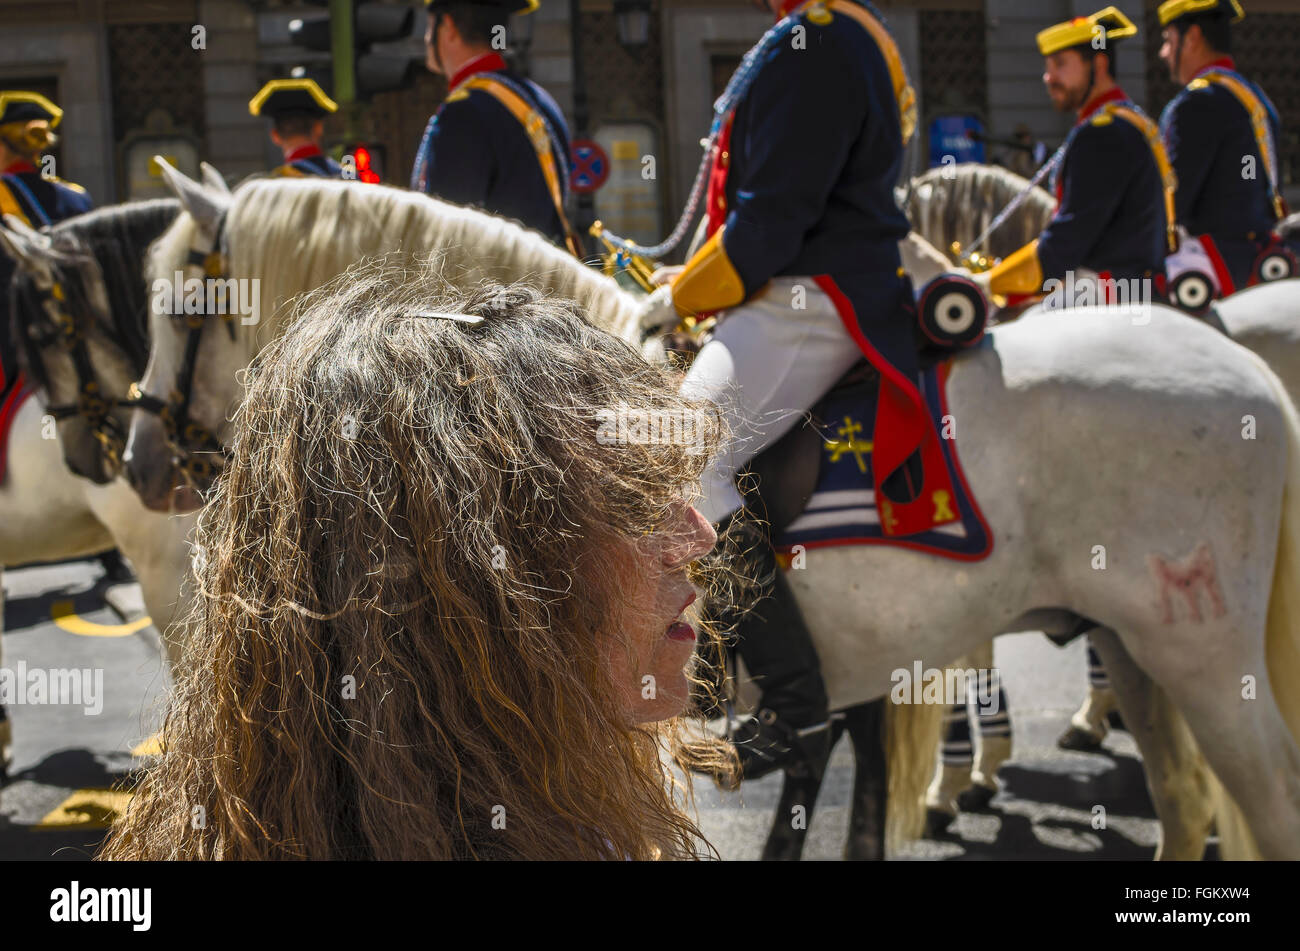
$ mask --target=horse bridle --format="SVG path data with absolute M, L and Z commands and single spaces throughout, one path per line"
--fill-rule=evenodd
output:
M 111 412 L 118 407 L 131 407 L 135 404 L 131 397 L 107 397 L 95 373 L 86 343 L 87 332 L 93 320 L 86 295 L 77 295 L 87 306 L 69 311 L 68 295 L 63 281 L 55 277 L 46 288 L 37 279 L 32 281 L 39 304 L 52 323 L 45 326 L 30 322 L 25 330 L 28 346 L 37 351 L 56 346 L 68 354 L 74 365 L 78 382 L 78 392 L 74 403 L 46 406 L 47 414 L 59 422 L 75 417 L 83 419 L 97 441 L 110 470 L 119 469 L 126 441 L 126 434 Z
M 172 454 L 172 463 L 192 487 L 198 488 L 216 475 L 228 457 L 228 450 L 207 427 L 189 417 L 198 351 L 204 326 L 211 315 L 205 310 L 194 314 L 172 314 L 174 319 L 183 320 L 187 328 L 185 349 L 175 384 L 166 400 L 143 392 L 138 383 L 132 385 L 129 404 L 157 415 L 164 431 L 164 439 Z M 225 256 L 221 249 L 226 217 L 224 211 L 218 219 L 211 242 L 204 242 L 197 228 L 195 242 L 191 244 L 184 271 L 186 280 L 196 278 L 205 282 L 209 280 L 222 280 L 226 277 Z M 233 316 L 226 307 L 219 307 L 220 314 L 233 341 L 235 337 Z

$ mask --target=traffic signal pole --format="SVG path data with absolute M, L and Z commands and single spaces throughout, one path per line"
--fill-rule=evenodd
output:
M 353 0 L 329 0 L 331 39 L 331 51 L 334 85 L 334 99 L 344 111 L 345 130 L 344 137 L 346 141 L 354 141 L 359 138 L 359 118 L 356 100 L 356 81 L 354 73 L 354 29 Z

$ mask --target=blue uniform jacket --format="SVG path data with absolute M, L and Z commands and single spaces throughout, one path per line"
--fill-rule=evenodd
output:
M 274 170 L 273 174 L 283 176 L 311 176 L 337 178 L 342 178 L 342 168 L 340 164 L 330 157 L 322 153 L 300 158 L 288 162 Z
M 1157 163 L 1144 133 L 1127 120 L 1102 115 L 1097 109 L 1109 101 L 1127 101 L 1119 89 L 1099 99 L 1073 130 L 1055 182 L 1059 209 L 1039 239 L 1038 256 L 1044 280 L 1063 278 L 1067 270 L 1085 268 L 1123 280 L 1164 273 L 1164 259 L 1169 252 L 1163 184 Z
M 92 199 L 84 190 L 55 179 L 46 179 L 30 165 L 24 169 L 0 174 L 0 181 L 12 196 L 31 227 L 36 228 L 55 223 L 93 209 Z M 6 254 L 0 251 L 0 408 L 7 406 L 12 410 L 16 408 L 12 391 L 18 380 L 16 354 L 7 343 L 10 330 L 10 307 L 9 286 L 17 264 Z
M 1212 84 L 1196 89 L 1184 87 L 1166 107 L 1161 118 L 1161 132 L 1178 178 L 1176 206 L 1179 221 L 1193 236 L 1210 235 L 1238 287 L 1246 285 L 1258 250 L 1276 225 L 1265 164 L 1246 109 L 1228 89 Z M 1255 93 L 1268 110 L 1275 151 L 1281 132 L 1277 111 L 1260 88 L 1243 77 L 1237 77 Z M 1254 157 L 1255 176 L 1246 177 L 1244 157 Z M 1231 61 L 1211 66 L 1231 68 Z
M 541 87 L 510 72 L 498 56 L 484 58 L 486 63 L 500 68 L 473 70 L 455 77 L 447 100 L 428 121 L 412 173 L 411 188 L 454 203 L 477 206 L 496 214 L 515 219 L 562 245 L 566 235 L 533 145 L 523 126 L 495 97 L 481 90 L 457 90 L 460 81 L 482 71 L 502 76 L 547 122 L 553 135 L 552 151 L 562 186 L 567 192 L 569 173 L 569 132 L 558 105 Z
M 897 101 L 885 57 L 866 29 L 846 15 L 834 15 L 828 24 L 814 23 L 803 13 L 806 49 L 784 41 L 767 55 L 754 82 L 736 109 L 730 135 L 730 162 L 726 182 L 727 213 L 724 246 L 749 295 L 774 276 L 827 274 L 850 281 L 865 275 L 894 282 L 901 263 L 897 245 L 910 228 L 894 197 L 904 152 Z

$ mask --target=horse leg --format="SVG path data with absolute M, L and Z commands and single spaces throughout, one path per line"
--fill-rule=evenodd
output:
M 801 857 L 817 796 L 820 790 L 827 762 L 821 762 L 816 771 L 801 769 L 797 772 L 786 771 L 783 775 L 782 793 L 761 858 L 765 861 L 798 861 Z M 827 758 L 845 729 L 843 720 L 834 718 Z
M 988 683 L 990 690 L 989 707 L 977 702 L 976 711 L 979 734 L 978 754 L 971 774 L 972 786 L 958 796 L 958 807 L 965 811 L 979 811 L 986 808 L 998 791 L 997 774 L 1003 764 L 1011 757 L 1012 749 L 1011 727 L 1008 700 L 997 669 L 992 666 L 991 645 L 987 665 L 984 669 L 988 671 Z
M 1058 738 L 1057 744 L 1061 749 L 1085 752 L 1098 752 L 1109 729 L 1107 719 L 1116 706 L 1116 695 L 1110 684 L 1104 662 L 1098 655 L 1092 637 L 1102 628 L 1095 628 L 1085 635 L 1085 642 L 1088 646 L 1088 663 L 1089 691 L 1081 707 L 1072 715 L 1069 728 Z
M 935 838 L 943 835 L 959 813 L 958 798 L 971 784 L 972 746 L 970 723 L 965 701 L 950 706 L 945 715 L 944 734 L 939 765 L 925 795 L 927 837 Z
M 1141 670 L 1113 631 L 1099 627 L 1092 632 L 1092 642 L 1109 673 L 1119 707 L 1141 753 L 1148 786 L 1160 825 L 1160 835 L 1155 855 L 1156 860 L 1198 860 L 1202 858 L 1213 817 L 1208 768 L 1183 718 L 1164 691 Z
M 850 708 L 845 714 L 845 722 L 854 748 L 855 770 L 849 833 L 845 849 L 846 860 L 885 860 L 888 781 L 884 732 L 885 698 Z
M 1235 803 L 1235 809 L 1216 815 L 1222 857 L 1229 859 L 1255 854 L 1266 859 L 1300 859 L 1300 750 L 1279 708 L 1273 686 L 1261 656 L 1259 663 L 1209 671 L 1196 684 L 1184 681 L 1170 687 L 1171 697 L 1179 706 L 1214 775 Z M 1257 671 L 1253 697 L 1243 698 L 1242 674 Z M 1238 819 L 1244 820 L 1250 834 L 1249 838 L 1238 832 Z

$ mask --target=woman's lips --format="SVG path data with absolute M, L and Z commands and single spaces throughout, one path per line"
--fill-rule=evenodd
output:
M 674 640 L 695 642 L 698 638 L 694 629 L 689 623 L 678 621 L 670 625 L 666 633 L 667 637 Z

